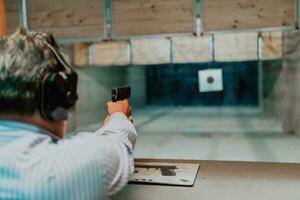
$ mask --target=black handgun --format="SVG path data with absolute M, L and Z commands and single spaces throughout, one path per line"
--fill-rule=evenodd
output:
M 112 89 L 112 93 L 111 96 L 112 102 L 115 102 L 120 101 L 126 99 L 128 99 L 130 97 L 131 93 L 131 88 L 128 86 L 124 87 L 119 87 Z
M 158 170 L 158 168 L 161 172 L 161 175 L 164 176 L 176 176 L 176 174 L 175 169 L 179 169 L 175 166 L 168 166 L 152 165 L 135 165 L 136 168 L 146 168 L 147 170 L 151 169 L 155 169 Z

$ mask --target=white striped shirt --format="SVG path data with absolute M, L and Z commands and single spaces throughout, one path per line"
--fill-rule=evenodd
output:
M 20 199 L 61 200 L 74 200 L 105 199 L 119 191 L 127 182 L 130 175 L 133 171 L 133 151 L 136 138 L 136 130 L 132 123 L 130 123 L 125 115 L 121 113 L 114 113 L 111 116 L 107 125 L 99 129 L 94 133 L 83 132 L 69 139 L 58 140 L 48 132 L 40 128 L 31 125 L 13 121 L 0 120 L 0 200 Z

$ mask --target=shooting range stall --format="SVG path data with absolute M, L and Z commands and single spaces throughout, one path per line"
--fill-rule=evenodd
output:
M 300 184 L 300 168 L 299 164 L 283 163 L 244 162 L 222 161 L 207 161 L 185 160 L 168 160 L 138 159 L 137 162 L 151 162 L 188 163 L 199 164 L 200 168 L 195 183 L 193 187 L 166 186 L 150 185 L 137 185 L 129 184 L 119 193 L 112 199 L 116 200 L 127 199 L 136 200 L 141 199 L 145 200 L 160 199 L 168 200 L 181 199 L 192 199 L 190 200 L 202 199 L 219 200 L 217 199 L 228 200 L 251 200 L 255 199 L 286 200 L 295 200 L 299 198 L 300 194 L 299 190 Z
M 184 163 L 199 164 L 199 170 L 193 187 L 139 184 L 129 184 L 112 199 L 160 199 L 164 200 L 183 199 L 236 200 L 245 199 L 296 200 L 300 199 L 300 163 L 300 134 L 300 34 L 299 30 L 300 0 L 84 0 L 0 0 L 0 21 L 0 35 L 12 33 L 19 25 L 32 29 L 51 32 L 57 37 L 65 52 L 79 72 L 79 101 L 74 112 L 70 117 L 68 130 L 71 132 L 93 130 L 99 127 L 99 119 L 105 115 L 105 103 L 109 100 L 111 88 L 130 84 L 132 93 L 130 100 L 134 109 L 134 121 L 139 133 L 135 154 L 139 163 L 167 162 L 173 167 L 164 174 L 173 175 L 178 170 L 174 163 Z

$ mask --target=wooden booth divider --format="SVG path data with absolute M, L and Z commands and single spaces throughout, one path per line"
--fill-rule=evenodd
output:
M 242 29 L 256 29 L 278 27 L 293 27 L 296 19 L 296 0 L 203 0 L 203 8 L 202 12 L 203 20 L 203 26 L 204 32 L 221 31 L 230 31 Z
M 91 38 L 100 37 L 104 36 L 104 25 L 103 4 L 102 0 L 87 0 L 83 1 L 79 0 L 63 0 L 65 1 L 57 0 L 29 0 L 28 11 L 29 27 L 32 29 L 40 30 L 48 32 L 52 32 L 54 35 L 60 38 Z
M 193 0 L 125 0 L 112 0 L 112 17 L 113 21 L 112 26 L 112 34 L 115 36 L 123 36 L 146 35 L 160 34 L 175 33 L 193 33 L 194 7 Z

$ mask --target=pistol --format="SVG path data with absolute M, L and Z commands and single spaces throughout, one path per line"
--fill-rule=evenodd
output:
M 122 101 L 120 100 L 128 99 L 130 97 L 131 93 L 131 88 L 128 86 L 124 86 L 126 87 L 120 87 L 114 88 L 113 87 L 111 96 L 112 102 Z

